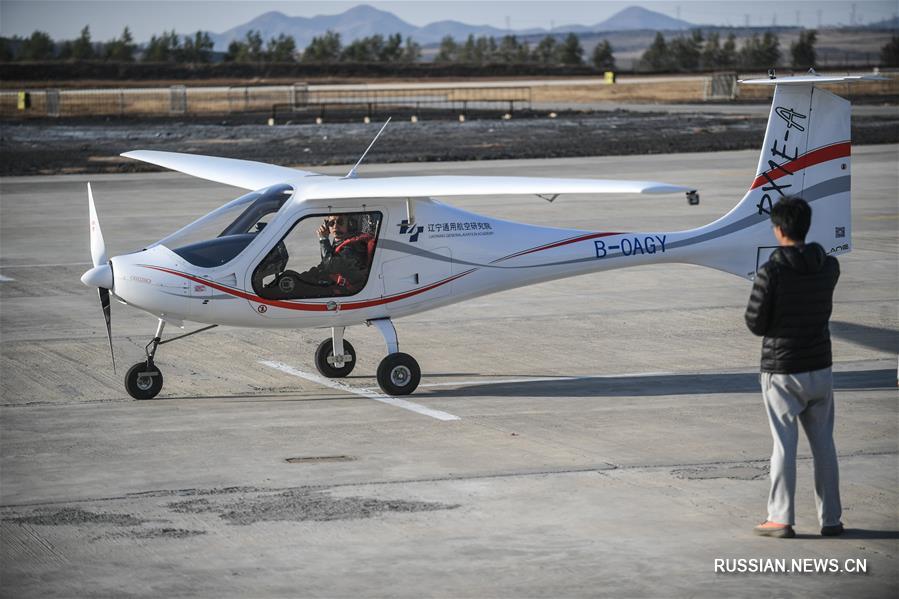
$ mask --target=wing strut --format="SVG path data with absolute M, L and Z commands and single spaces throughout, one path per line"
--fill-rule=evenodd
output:
M 407 221 L 407 226 L 412 227 L 415 223 L 414 203 L 414 199 L 410 197 L 406 197 Z

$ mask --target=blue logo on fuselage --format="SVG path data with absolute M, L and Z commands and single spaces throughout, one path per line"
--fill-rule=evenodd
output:
M 424 228 L 423 226 L 415 226 L 414 223 L 411 227 L 406 219 L 400 222 L 400 235 L 410 234 L 409 242 L 413 243 L 418 241 L 419 235 L 423 232 Z

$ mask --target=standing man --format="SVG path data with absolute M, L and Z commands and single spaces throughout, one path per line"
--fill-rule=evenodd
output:
M 841 510 L 837 456 L 833 440 L 834 410 L 831 367 L 832 357 L 829 330 L 833 292 L 840 274 L 839 262 L 816 243 L 805 244 L 805 239 L 811 223 L 811 208 L 802 198 L 788 197 L 780 200 L 771 210 L 771 222 L 779 246 L 758 270 L 745 315 L 747 326 L 755 335 L 763 336 L 760 382 L 774 443 L 770 466 L 771 487 L 768 502 L 768 519 L 754 529 L 758 535 L 782 538 L 794 538 L 794 500 L 796 481 L 796 457 L 799 422 L 803 426 L 813 454 L 816 502 L 822 536 L 842 535 Z

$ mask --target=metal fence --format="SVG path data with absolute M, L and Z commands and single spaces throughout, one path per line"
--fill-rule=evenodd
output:
M 440 109 L 458 111 L 462 114 L 469 110 L 493 110 L 507 112 L 531 107 L 531 87 L 446 87 L 429 86 L 402 88 L 388 87 L 348 86 L 329 88 L 298 83 L 293 85 L 267 86 L 187 87 L 180 85 L 162 88 L 78 89 L 38 89 L 18 91 L 0 91 L 0 117 L 144 116 L 152 115 L 217 114 L 284 111 L 305 112 L 318 116 L 336 111 L 382 111 L 400 108 L 414 110 Z
M 732 100 L 736 98 L 738 86 L 738 82 L 737 72 L 713 73 L 706 81 L 704 89 L 704 100 L 708 101 L 723 100 Z

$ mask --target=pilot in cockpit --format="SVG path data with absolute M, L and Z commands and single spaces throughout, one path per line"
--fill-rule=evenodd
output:
M 289 299 L 354 295 L 363 287 L 367 279 L 376 238 L 371 233 L 363 232 L 360 224 L 362 215 L 339 214 L 326 217 L 316 231 L 319 239 L 321 259 L 319 264 L 301 273 L 286 269 L 265 286 L 256 285 L 260 296 L 270 299 Z M 278 259 L 282 244 L 278 244 L 267 259 Z

